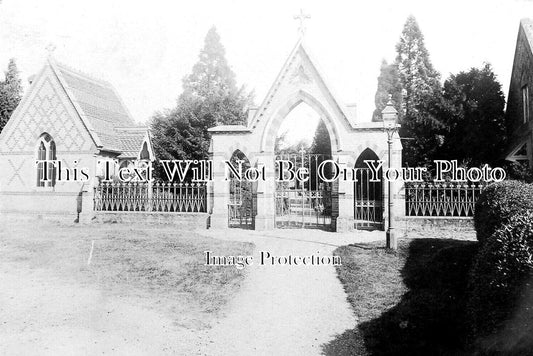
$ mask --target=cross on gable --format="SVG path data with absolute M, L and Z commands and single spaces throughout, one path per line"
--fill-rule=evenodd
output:
M 300 37 L 303 37 L 305 33 L 305 23 L 304 23 L 306 19 L 310 19 L 312 17 L 311 16 L 304 13 L 303 9 L 300 9 L 300 13 L 299 14 L 294 16 L 295 21 L 296 20 L 299 20 L 299 26 L 298 30 L 300 34 Z
M 50 57 L 52 56 L 54 51 L 56 50 L 56 46 L 52 43 L 49 43 L 45 48 L 48 53 L 49 58 Z

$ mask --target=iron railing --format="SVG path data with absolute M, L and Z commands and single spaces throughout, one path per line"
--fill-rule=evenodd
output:
M 405 192 L 406 216 L 439 217 L 472 217 L 474 213 L 475 205 L 483 186 L 480 184 L 440 183 L 424 183 L 420 184 L 405 184 Z
M 110 182 L 101 183 L 94 189 L 94 208 L 96 211 L 141 212 L 177 212 L 198 213 L 207 211 L 207 189 L 205 183 L 160 183 L 132 182 L 124 183 Z

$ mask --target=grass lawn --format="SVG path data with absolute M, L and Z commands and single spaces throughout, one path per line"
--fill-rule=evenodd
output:
M 463 321 L 466 300 L 465 293 L 468 273 L 478 245 L 473 241 L 432 238 L 434 239 L 401 239 L 397 253 L 384 250 L 383 242 L 354 246 L 342 246 L 334 252 L 342 257 L 343 265 L 336 270 L 348 296 L 349 301 L 358 319 L 358 324 L 355 329 L 347 331 L 325 346 L 324 350 L 327 355 L 456 355 L 468 354 L 464 348 L 465 327 Z
M 244 278 L 244 272 L 231 267 L 216 268 L 204 266 L 204 250 L 214 250 L 218 253 L 232 255 L 248 255 L 253 249 L 253 245 L 248 243 L 217 240 L 200 236 L 193 232 L 185 232 L 171 227 L 151 227 L 116 224 L 73 225 L 69 226 L 47 223 L 16 223 L 6 222 L 0 232 L 0 273 L 10 273 L 14 271 L 44 271 L 47 277 L 39 279 L 39 283 L 45 283 L 44 288 L 54 288 L 54 279 L 64 283 L 70 283 L 101 292 L 112 298 L 125 298 L 147 308 L 156 310 L 172 318 L 176 325 L 201 329 L 205 327 L 237 291 Z M 87 264 L 92 241 L 94 241 L 94 249 L 91 264 Z

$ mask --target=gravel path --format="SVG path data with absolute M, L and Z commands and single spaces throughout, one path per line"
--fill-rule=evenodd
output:
M 205 354 L 215 355 L 321 355 L 321 346 L 348 329 L 353 329 L 356 322 L 341 284 L 337 278 L 335 268 L 329 265 L 311 266 L 256 265 L 248 266 L 248 276 L 240 292 L 230 305 L 225 318 L 216 323 L 209 336 L 211 342 Z M 213 237 L 251 241 L 256 244 L 255 258 L 257 261 L 260 251 L 268 251 L 273 255 L 291 255 L 306 256 L 312 254 L 324 256 L 330 255 L 336 247 L 351 243 L 383 239 L 385 234 L 376 232 L 366 233 L 337 234 L 306 230 L 277 230 L 270 232 L 244 232 L 237 229 L 224 234 L 216 231 L 207 232 Z

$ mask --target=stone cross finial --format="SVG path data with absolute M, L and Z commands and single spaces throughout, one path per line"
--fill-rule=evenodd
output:
M 48 53 L 48 57 L 52 57 L 54 50 L 55 52 L 56 47 L 53 43 L 49 43 L 45 48 Z
M 304 21 L 311 18 L 311 16 L 304 13 L 303 9 L 300 9 L 300 13 L 299 14 L 294 16 L 295 21 L 296 20 L 299 20 L 299 26 L 298 31 L 300 35 L 300 37 L 303 37 L 305 33 L 305 25 Z

